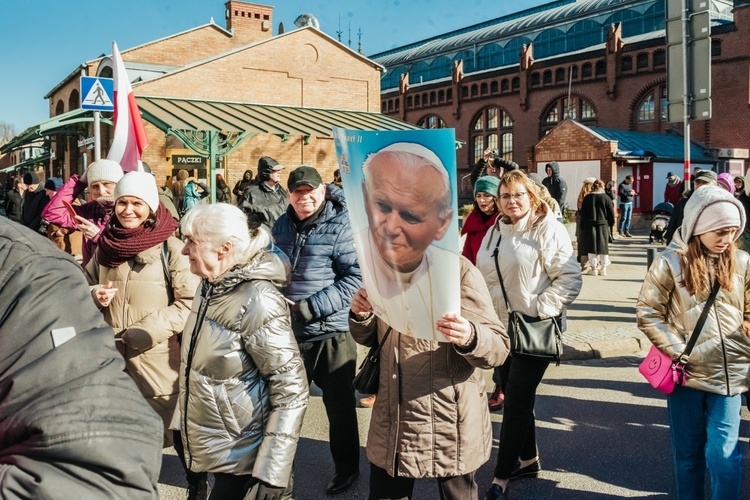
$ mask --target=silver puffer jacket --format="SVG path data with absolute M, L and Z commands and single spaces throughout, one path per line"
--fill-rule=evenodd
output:
M 736 250 L 735 261 L 736 265 L 733 292 L 721 288 L 718 294 L 685 368 L 687 387 L 717 394 L 736 395 L 747 391 L 750 371 L 750 341 L 742 332 L 743 319 L 750 320 L 750 256 L 743 251 Z M 684 350 L 707 300 L 708 293 L 691 296 L 685 287 L 677 283 L 682 279 L 680 261 L 687 248 L 678 231 L 667 249 L 655 260 L 646 277 L 639 296 L 636 312 L 638 326 L 658 349 L 674 359 Z
M 172 426 L 181 428 L 187 463 L 191 470 L 252 476 L 271 485 L 282 487 L 288 484 L 309 394 L 306 374 L 291 327 L 288 304 L 276 288 L 286 285 L 289 263 L 283 254 L 276 249 L 259 253 L 247 264 L 229 271 L 215 281 L 203 280 L 200 296 L 196 298 L 183 335 L 179 401 L 180 423 Z

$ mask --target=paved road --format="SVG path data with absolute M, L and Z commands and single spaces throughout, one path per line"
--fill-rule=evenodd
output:
M 549 369 L 539 392 L 536 405 L 539 445 L 543 471 L 539 478 L 521 480 L 511 484 L 512 498 L 557 499 L 674 498 L 671 455 L 665 398 L 647 385 L 637 372 L 638 356 L 568 362 Z M 299 500 L 314 500 L 326 498 L 324 489 L 333 472 L 327 441 L 328 427 L 319 393 L 311 398 L 297 455 L 295 497 Z M 162 499 L 185 499 L 181 476 L 180 466 L 175 456 L 165 454 L 160 487 Z M 334 498 L 342 500 L 366 499 L 368 470 L 364 449 L 370 410 L 359 409 L 362 450 L 361 463 L 362 474 L 355 488 Z M 747 446 L 750 435 L 750 415 L 744 407 L 741 433 L 744 470 L 750 471 L 750 451 Z M 419 480 L 415 491 L 414 500 L 438 498 L 433 481 Z M 493 449 L 493 458 L 479 470 L 480 497 L 491 480 L 495 453 Z M 502 411 L 492 416 L 496 448 L 502 419 Z M 750 481 L 746 480 L 742 498 L 750 498 Z

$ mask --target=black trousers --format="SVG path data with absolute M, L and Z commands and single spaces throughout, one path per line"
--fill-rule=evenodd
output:
M 335 472 L 340 475 L 349 475 L 359 471 L 359 436 L 357 420 L 355 392 L 352 384 L 356 368 L 356 343 L 348 332 L 335 337 L 319 341 L 303 342 L 298 345 L 303 359 L 309 382 L 313 380 L 323 393 L 322 397 L 329 422 L 329 444 L 335 467 Z
M 197 487 L 207 482 L 207 472 L 192 472 L 187 465 L 185 459 L 184 447 L 181 438 L 181 432 L 174 430 L 173 435 L 174 447 L 185 471 L 187 481 L 190 486 Z
M 494 474 L 495 479 L 509 479 L 511 473 L 519 459 L 528 460 L 537 456 L 537 445 L 536 441 L 534 408 L 536 392 L 546 370 L 549 365 L 549 361 L 523 357 L 510 357 L 502 367 L 505 397 L 503 417 L 498 450 L 498 456 Z
M 415 479 L 411 478 L 390 476 L 387 471 L 370 463 L 370 488 L 369 500 L 399 500 L 412 498 Z M 475 471 L 463 475 L 437 478 L 440 500 L 478 500 L 478 489 L 475 479 Z

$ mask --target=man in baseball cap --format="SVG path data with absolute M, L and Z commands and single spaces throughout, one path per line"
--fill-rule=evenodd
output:
M 271 230 L 276 220 L 284 213 L 288 204 L 286 191 L 280 186 L 281 171 L 284 167 L 274 159 L 268 156 L 262 156 L 258 162 L 258 178 L 256 183 L 251 185 L 244 190 L 241 197 L 238 201 L 238 206 L 247 214 L 249 223 L 252 226 L 264 224 Z

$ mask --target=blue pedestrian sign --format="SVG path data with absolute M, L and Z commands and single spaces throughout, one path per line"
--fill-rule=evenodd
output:
M 114 90 L 113 79 L 109 78 L 93 77 L 82 76 L 80 79 L 81 97 L 81 109 L 101 111 L 114 111 Z

